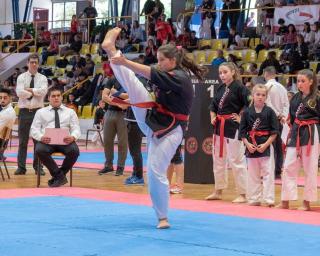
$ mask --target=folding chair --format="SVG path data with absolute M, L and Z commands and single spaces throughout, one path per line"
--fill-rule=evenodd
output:
M 37 175 L 37 185 L 38 189 L 40 185 L 41 173 L 40 171 L 39 171 L 41 167 L 41 163 L 39 158 L 39 161 Z M 69 171 L 70 175 L 69 182 L 71 188 L 73 184 L 73 172 L 72 167 Z M 55 152 L 51 155 L 54 157 L 60 157 L 65 155 L 59 152 Z
M 7 127 L 6 127 L 1 131 L 0 138 L 0 153 L 2 156 L 2 158 L 0 160 L 2 162 L 6 172 L 8 179 L 10 179 L 10 177 L 6 163 L 6 157 L 4 157 L 4 153 L 7 148 L 10 139 L 11 133 L 11 129 Z M 1 165 L 0 166 L 0 173 L 2 177 L 3 182 L 5 179 L 3 171 Z
M 88 141 L 89 133 L 92 132 L 98 132 L 98 134 L 100 141 L 102 145 L 104 144 L 103 139 L 101 133 L 103 130 L 103 125 L 100 125 L 101 128 L 100 129 L 96 128 L 93 128 L 87 129 L 86 138 L 86 143 L 85 141 L 86 148 L 87 150 Z

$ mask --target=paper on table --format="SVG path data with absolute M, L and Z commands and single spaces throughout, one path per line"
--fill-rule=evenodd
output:
M 63 140 L 65 137 L 70 136 L 69 128 L 45 128 L 45 132 L 44 136 L 47 137 L 51 138 L 51 140 L 49 144 L 56 145 L 66 145 L 66 144 Z
M 289 134 L 290 128 L 286 122 L 283 126 L 283 129 L 281 134 L 281 138 L 284 144 L 288 143 L 287 142 L 287 138 Z

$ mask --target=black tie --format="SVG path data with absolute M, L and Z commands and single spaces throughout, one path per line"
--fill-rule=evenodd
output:
M 58 112 L 59 108 L 53 108 L 55 112 L 55 128 L 60 128 L 60 121 Z
M 34 88 L 34 77 L 36 76 L 32 75 L 31 76 L 30 88 Z
M 0 107 L 0 112 L 1 112 L 3 108 L 2 107 L 1 105 Z

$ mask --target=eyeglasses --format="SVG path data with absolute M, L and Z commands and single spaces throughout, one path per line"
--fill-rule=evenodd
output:
M 33 64 L 38 65 L 39 64 L 38 61 L 29 61 L 30 64 Z

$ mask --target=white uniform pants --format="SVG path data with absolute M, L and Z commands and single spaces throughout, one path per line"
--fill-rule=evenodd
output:
M 182 128 L 179 126 L 177 127 L 169 133 L 159 139 L 153 135 L 152 131 L 145 123 L 146 109 L 133 107 L 132 108 L 138 124 L 143 133 L 147 136 L 148 146 L 148 158 L 147 162 L 148 180 L 148 184 L 152 202 L 158 218 L 160 219 L 167 218 L 168 213 L 169 193 L 169 183 L 167 177 L 167 169 L 170 163 L 170 162 L 182 140 L 183 136 Z M 151 101 L 153 100 L 149 93 L 131 70 L 123 66 L 111 64 L 115 76 L 122 86 L 127 91 L 131 103 L 135 103 Z
M 247 158 L 248 169 L 247 190 L 247 199 L 249 203 L 264 202 L 268 204 L 274 204 L 275 192 L 275 186 L 274 184 L 275 172 L 274 150 L 271 144 L 270 149 L 270 156 L 255 158 Z
M 283 175 L 282 180 L 282 187 L 281 200 L 285 201 L 298 199 L 297 180 L 299 172 L 303 167 L 305 179 L 303 199 L 304 200 L 312 202 L 313 201 L 317 201 L 317 176 L 318 168 L 319 146 L 319 137 L 318 132 L 315 126 L 314 139 L 314 145 L 311 145 L 311 149 L 310 156 L 306 156 L 307 150 L 307 146 L 301 146 L 301 158 L 297 158 L 296 147 L 287 147 L 286 158 L 285 158 Z
M 227 160 L 233 172 L 235 183 L 236 189 L 238 194 L 246 194 L 247 168 L 245 156 L 245 149 L 244 145 L 242 141 L 237 140 L 237 132 L 235 138 L 235 139 L 224 138 L 223 157 L 221 158 L 219 157 L 220 147 L 220 137 L 216 134 L 216 143 L 214 147 L 213 154 L 213 166 L 215 182 L 215 190 L 222 190 L 227 188 L 228 186 Z

